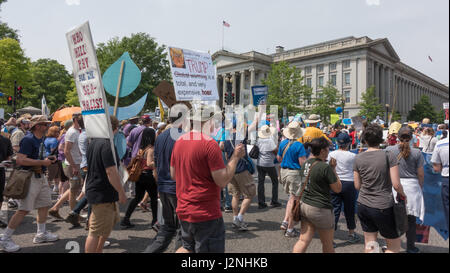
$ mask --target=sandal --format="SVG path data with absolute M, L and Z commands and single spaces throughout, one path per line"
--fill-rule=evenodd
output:
M 149 210 L 148 205 L 143 203 L 139 203 L 138 206 L 145 212 L 149 212 Z

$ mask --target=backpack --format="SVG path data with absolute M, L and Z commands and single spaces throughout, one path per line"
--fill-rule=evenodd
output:
M 142 162 L 145 154 L 149 148 L 148 148 L 144 150 L 139 150 L 138 154 L 133 158 L 127 167 L 127 171 L 129 175 L 129 176 L 128 180 L 132 182 L 137 182 L 139 179 L 143 171 L 143 167 Z

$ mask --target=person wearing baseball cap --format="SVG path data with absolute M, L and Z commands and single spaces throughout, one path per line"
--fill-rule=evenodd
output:
M 30 120 L 29 120 L 24 117 L 19 117 L 21 118 L 17 119 L 16 124 L 17 128 L 13 131 L 10 139 L 13 147 L 14 152 L 18 152 L 20 147 L 19 146 L 21 140 L 23 139 L 27 132 L 30 128 Z
M 51 160 L 48 158 L 44 159 L 45 149 L 43 143 L 45 134 L 51 122 L 44 116 L 40 115 L 38 116 L 32 116 L 31 123 L 30 133 L 25 136 L 20 143 L 20 149 L 17 155 L 17 163 L 21 169 L 28 170 L 32 172 L 28 194 L 24 199 L 20 200 L 18 209 L 11 219 L 3 235 L 0 239 L 0 247 L 7 252 L 17 252 L 21 247 L 14 243 L 11 237 L 26 215 L 32 210 L 37 209 L 38 213 L 37 224 L 37 233 L 32 242 L 38 244 L 56 241 L 59 237 L 46 230 L 46 223 L 48 210 L 52 203 L 50 187 L 44 175 L 44 168 L 49 166 L 57 160 Z
M 333 159 L 336 160 L 336 173 L 341 181 L 342 185 L 342 191 L 339 193 L 331 192 L 332 203 L 335 217 L 335 230 L 337 230 L 338 224 L 342 209 L 344 205 L 344 214 L 349 232 L 348 235 L 348 243 L 358 243 L 361 239 L 355 232 L 356 227 L 355 214 L 356 209 L 355 207 L 357 196 L 357 192 L 354 186 L 354 178 L 353 167 L 356 155 L 349 151 L 352 143 L 352 139 L 348 134 L 341 132 L 337 138 L 338 149 L 330 153 L 328 157 L 328 163 Z
M 142 126 L 137 127 L 130 131 L 130 133 L 127 138 L 127 146 L 132 150 L 131 154 L 131 158 L 135 158 L 138 153 L 140 145 L 142 138 L 142 132 L 143 132 L 145 128 L 151 128 L 152 122 L 152 118 L 148 115 L 144 115 L 140 117 L 141 125 Z
M 386 150 L 396 156 L 399 162 L 399 167 L 400 181 L 407 196 L 407 207 L 409 228 L 406 233 L 407 243 L 407 253 L 417 253 L 421 251 L 415 246 L 416 238 L 416 218 L 419 218 L 423 223 L 425 211 L 422 188 L 424 184 L 424 158 L 422 153 L 419 149 L 411 148 L 410 144 L 413 134 L 413 128 L 406 126 L 398 130 L 398 136 L 400 143 L 394 146 L 387 147 Z M 393 192 L 396 198 L 397 193 Z

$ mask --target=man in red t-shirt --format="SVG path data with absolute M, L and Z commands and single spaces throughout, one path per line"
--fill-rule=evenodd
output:
M 214 113 L 202 105 L 197 111 L 201 112 L 191 116 L 191 121 L 201 122 L 202 131 L 194 129 L 179 138 L 174 146 L 171 159 L 171 176 L 176 182 L 177 207 L 176 212 L 180 220 L 182 236 L 182 247 L 176 252 L 181 253 L 204 253 L 208 252 L 215 253 L 223 253 L 225 249 L 225 229 L 220 204 L 220 192 L 231 180 L 234 175 L 238 161 L 246 154 L 243 144 L 237 146 L 235 152 L 228 162 L 228 166 L 225 166 L 219 146 L 215 140 L 208 135 L 214 131 Z

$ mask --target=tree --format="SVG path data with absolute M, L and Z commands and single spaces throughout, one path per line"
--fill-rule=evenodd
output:
M 401 113 L 397 111 L 395 111 L 393 116 L 392 119 L 393 122 L 396 121 L 400 122 L 402 118 Z
M 0 21 L 0 39 L 9 38 L 15 39 L 15 40 L 19 41 L 19 38 L 18 31 L 11 28 L 5 23 Z M 0 12 L 1 10 L 1 5 L 7 1 L 5 0 L 0 0 Z
M 130 95 L 119 100 L 119 106 L 127 106 L 135 102 L 145 94 L 150 92 L 163 80 L 171 80 L 169 63 L 165 51 L 165 46 L 159 46 L 152 37 L 145 33 L 131 34 L 131 37 L 123 37 L 120 41 L 117 37 L 110 40 L 106 43 L 102 43 L 98 44 L 97 55 L 102 73 L 104 73 L 117 59 L 121 57 L 124 52 L 129 52 L 132 59 L 140 69 L 142 78 L 141 82 L 137 89 Z M 157 97 L 150 93 L 144 109 L 154 109 L 157 105 Z M 115 98 L 106 93 L 109 104 L 114 105 Z
M 40 59 L 31 64 L 32 80 L 30 93 L 33 95 L 26 101 L 31 105 L 40 108 L 42 95 L 45 95 L 48 107 L 53 112 L 66 102 L 66 95 L 68 91 L 72 90 L 71 84 L 73 80 L 70 74 L 65 68 L 65 66 L 52 59 Z
M 305 113 L 305 107 L 303 102 L 312 94 L 312 90 L 302 83 L 303 79 L 301 75 L 301 71 L 294 66 L 290 67 L 288 63 L 283 61 L 283 62 L 272 64 L 272 68 L 267 78 L 261 82 L 268 87 L 269 91 L 267 105 L 277 105 L 279 113 L 282 113 L 283 107 L 287 107 L 288 116 L 299 113 Z
M 336 113 L 336 108 L 343 105 L 341 104 L 342 100 L 342 97 L 339 92 L 331 83 L 327 83 L 327 86 L 323 87 L 323 90 L 320 95 L 318 95 L 314 101 L 313 113 L 320 115 L 322 122 L 326 125 L 330 124 L 330 115 Z
M 65 104 L 70 107 L 71 106 L 80 106 L 79 104 L 79 100 L 77 91 L 76 86 L 74 81 L 71 82 L 71 87 L 70 91 L 68 91 L 66 95 L 66 99 Z
M 437 116 L 438 115 L 435 110 L 433 105 L 431 104 L 428 96 L 424 95 L 423 95 L 418 102 L 414 105 L 412 110 L 408 113 L 408 115 L 407 119 L 410 121 L 421 121 L 425 118 L 429 118 L 432 122 L 436 122 Z
M 371 121 L 377 118 L 377 116 L 383 117 L 384 109 L 382 105 L 378 103 L 378 99 L 375 95 L 375 86 L 371 86 L 370 88 L 366 90 L 367 91 L 362 94 L 362 100 L 360 104 L 361 108 L 361 109 L 358 115 L 361 116 L 365 116 L 367 120 Z
M 7 96 L 14 96 L 14 82 L 17 81 L 17 85 L 23 86 L 24 91 L 24 98 L 26 99 L 29 95 L 26 90 L 29 90 L 31 77 L 30 68 L 30 60 L 25 55 L 18 41 L 10 38 L 7 38 L 0 40 L 0 92 L 4 93 Z M 24 99 L 17 101 L 17 108 L 24 104 Z M 12 107 L 6 107 L 5 111 L 12 112 Z

